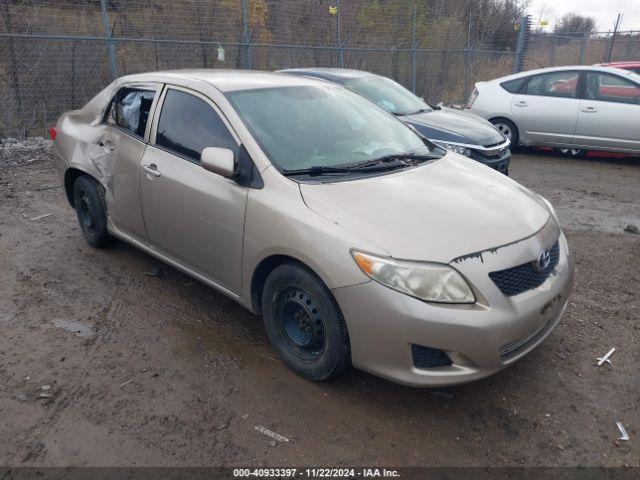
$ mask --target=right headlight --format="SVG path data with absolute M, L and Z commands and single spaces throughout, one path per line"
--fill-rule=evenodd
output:
M 357 264 L 366 275 L 380 283 L 399 292 L 430 302 L 458 304 L 470 304 L 475 303 L 475 296 L 470 286 L 460 273 L 448 265 L 439 263 L 397 260 L 390 258 L 381 257 L 355 250 L 352 250 L 352 255 Z

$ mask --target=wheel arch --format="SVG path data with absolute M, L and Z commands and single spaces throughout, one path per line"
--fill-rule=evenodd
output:
M 490 123 L 494 124 L 500 120 L 505 120 L 512 124 L 515 127 L 518 140 L 522 140 L 521 132 L 520 128 L 515 120 L 509 116 L 501 114 L 499 115 L 491 116 L 487 119 Z
M 250 290 L 251 308 L 257 314 L 262 314 L 262 306 L 261 302 L 262 294 L 266 280 L 270 273 L 274 271 L 278 266 L 288 263 L 295 264 L 307 270 L 320 280 L 330 292 L 331 290 L 324 279 L 313 267 L 301 260 L 293 256 L 286 254 L 273 254 L 266 257 L 259 262 L 254 269 L 251 277 Z
M 85 175 L 90 177 L 95 180 L 95 178 L 87 172 L 78 168 L 70 167 L 65 171 L 64 178 L 64 187 L 66 196 L 69 203 L 71 207 L 75 208 L 73 190 L 75 182 L 79 177 Z

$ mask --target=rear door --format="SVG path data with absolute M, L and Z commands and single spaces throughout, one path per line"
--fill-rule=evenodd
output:
M 571 70 L 567 71 L 557 71 L 531 76 L 518 94 L 513 95 L 511 110 L 520 132 L 521 140 L 549 144 L 570 144 L 573 138 L 579 109 L 578 89 L 579 81 L 579 72 Z
M 623 150 L 629 152 L 640 153 L 640 85 L 620 76 L 603 72 L 591 71 L 585 73 L 585 80 L 584 99 L 581 99 L 575 139 L 575 143 L 582 146 L 594 148 Z
M 105 111 L 102 123 L 97 126 L 98 132 L 94 139 L 87 147 L 87 153 L 105 181 L 107 210 L 112 224 L 120 231 L 139 240 L 147 239 L 138 191 L 139 164 L 146 146 L 146 140 L 150 126 L 149 115 L 157 98 L 161 85 L 145 84 L 124 86 L 118 90 Z
M 224 116 L 211 100 L 199 93 L 179 87 L 167 86 L 155 115 L 151 141 L 144 154 L 140 167 L 140 193 L 146 228 L 151 246 L 170 258 L 213 281 L 233 293 L 239 292 L 241 284 L 241 260 L 247 188 L 239 185 L 235 181 L 205 170 L 200 166 L 200 155 L 205 147 L 221 147 L 233 150 L 237 158 L 240 143 Z

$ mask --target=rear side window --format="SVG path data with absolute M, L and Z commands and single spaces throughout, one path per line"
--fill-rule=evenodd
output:
M 208 103 L 193 95 L 177 90 L 168 90 L 164 100 L 157 130 L 156 144 L 191 160 L 199 163 L 202 151 L 208 147 L 218 147 L 231 149 L 236 152 L 238 145 L 220 117 Z
M 530 77 L 522 77 L 524 78 L 519 78 L 501 83 L 500 85 L 507 91 L 514 94 L 520 92 L 523 86 Z
M 610 74 L 597 72 L 590 72 L 586 74 L 585 99 L 622 103 L 640 104 L 640 86 L 628 80 L 618 76 Z
M 144 137 L 145 131 L 149 116 L 149 114 L 155 95 L 155 91 L 126 87 L 119 90 L 116 94 L 107 113 L 106 122 L 119 127 L 139 137 Z
M 563 71 L 531 76 L 525 88 L 523 93 L 530 95 L 535 95 L 570 98 L 575 98 L 577 93 L 578 85 L 579 73 L 574 71 Z

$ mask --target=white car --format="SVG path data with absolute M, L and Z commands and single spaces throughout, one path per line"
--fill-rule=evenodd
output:
M 556 147 L 561 153 L 572 156 L 583 156 L 589 149 L 622 153 L 640 154 L 640 75 L 629 71 L 609 67 L 587 66 L 569 66 L 534 70 L 477 83 L 466 108 L 493 123 L 515 145 Z

